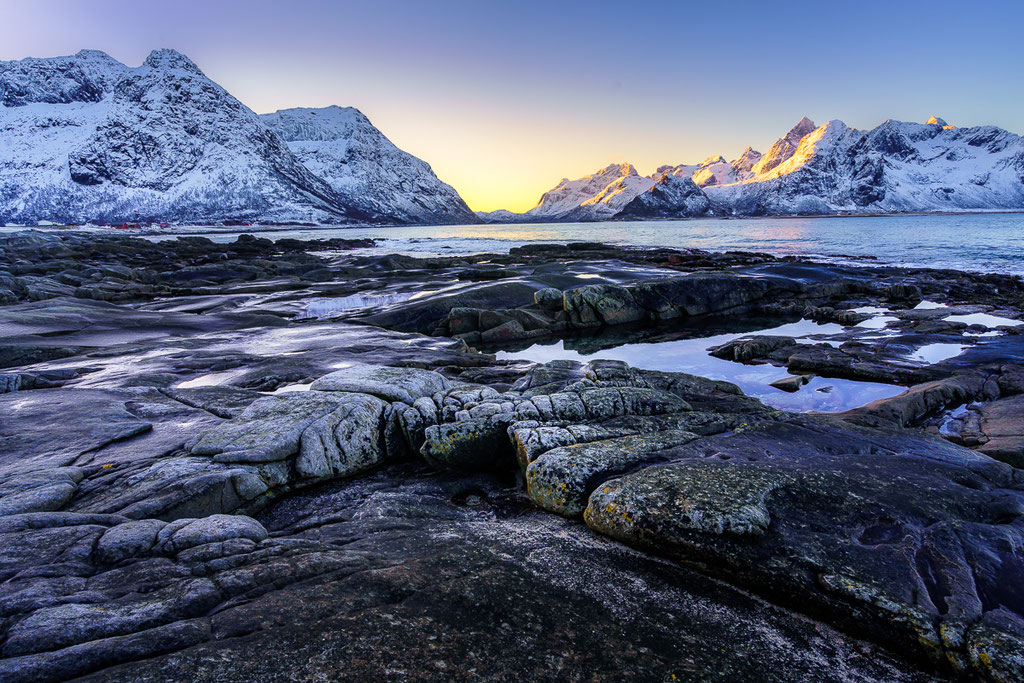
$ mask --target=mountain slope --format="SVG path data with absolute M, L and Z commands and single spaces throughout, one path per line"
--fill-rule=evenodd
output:
M 542 195 L 537 206 L 524 213 L 524 219 L 590 220 L 610 217 L 617 213 L 638 194 L 650 188 L 653 183 L 651 178 L 640 176 L 631 164 L 624 163 L 610 165 L 590 175 L 574 180 L 564 178 L 556 187 Z
M 691 178 L 676 176 L 666 173 L 657 180 L 653 186 L 630 201 L 616 217 L 621 218 L 680 218 L 712 215 L 712 206 L 707 196 Z
M 428 223 L 475 223 L 479 220 L 453 188 L 438 179 L 427 163 L 401 150 L 389 140 L 357 109 L 333 106 L 321 109 L 300 108 L 284 110 L 260 116 L 260 120 L 287 142 L 289 148 L 308 169 L 328 182 L 344 203 L 370 215 L 386 217 L 397 222 Z
M 1024 208 L 1024 138 L 993 126 L 955 128 L 938 119 L 933 123 L 886 122 L 869 131 L 858 131 L 835 119 L 805 135 L 783 161 L 757 173 L 750 179 L 733 185 L 707 188 L 710 199 L 735 214 L 806 214 L 810 213 L 935 211 Z
M 0 63 L 0 138 L 0 223 L 113 221 L 128 220 L 206 221 L 228 219 L 335 222 L 368 218 L 341 203 L 331 187 L 304 167 L 279 137 L 268 130 L 250 110 L 209 79 L 188 58 L 170 49 L 152 52 L 140 67 L 128 68 L 102 53 L 87 50 L 71 57 Z
M 787 134 L 775 142 L 771 148 L 752 166 L 751 170 L 754 175 L 761 175 L 769 172 L 786 161 L 794 154 L 802 139 L 816 128 L 815 124 L 807 117 L 803 117 Z

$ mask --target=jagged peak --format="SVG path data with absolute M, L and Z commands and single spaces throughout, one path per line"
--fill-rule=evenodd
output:
M 849 129 L 850 127 L 843 121 L 839 119 L 832 119 L 822 126 L 827 130 L 832 129 Z
M 713 164 L 722 163 L 727 163 L 723 156 L 719 155 L 712 155 L 703 160 L 700 164 L 700 166 L 708 166 Z
M 284 109 L 260 116 L 276 133 L 288 142 L 307 141 L 345 140 L 356 134 L 372 135 L 387 140 L 361 111 L 353 107 L 342 107 L 337 104 L 320 108 L 300 107 Z
M 946 121 L 939 117 L 933 115 L 924 123 L 933 125 L 937 125 L 945 127 L 949 125 Z
M 816 129 L 817 127 L 813 121 L 804 115 L 796 125 L 791 128 L 787 135 L 787 137 L 798 133 L 801 137 Z
M 157 69 L 182 69 L 199 73 L 200 71 L 196 64 L 189 58 L 185 55 L 175 50 L 168 48 L 163 48 L 151 51 L 142 65 Z
M 620 163 L 611 163 L 606 167 L 598 171 L 592 175 L 599 176 L 617 174 L 624 177 L 627 176 L 639 175 L 632 164 L 625 162 Z

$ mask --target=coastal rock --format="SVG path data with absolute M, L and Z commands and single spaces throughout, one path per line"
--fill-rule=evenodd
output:
M 26 556 L 23 551 L 40 528 L 0 529 L 6 560 L 18 555 L 21 574 L 3 583 L 0 596 L 14 641 L 0 663 L 0 677 L 14 682 L 69 679 L 131 681 L 173 678 L 271 678 L 281 675 L 312 677 L 327 667 L 370 679 L 386 667 L 470 676 L 478 666 L 507 678 L 542 678 L 551 661 L 572 677 L 627 670 L 655 678 L 669 677 L 672 671 L 717 671 L 728 677 L 753 678 L 768 665 L 780 671 L 798 670 L 823 681 L 840 681 L 848 671 L 865 680 L 929 680 L 891 653 L 696 573 L 589 534 L 585 527 L 524 505 L 513 490 L 496 478 L 453 479 L 407 465 L 392 466 L 365 477 L 289 497 L 268 508 L 258 521 L 272 536 L 259 542 L 238 538 L 196 546 L 171 555 L 132 554 L 130 561 L 86 562 L 58 575 L 28 576 L 46 568 L 45 555 Z M 66 519 L 61 549 L 73 538 L 106 537 L 126 523 L 113 516 Z M 523 646 L 542 656 L 547 664 L 517 655 Z M 558 603 L 558 618 L 541 630 L 553 603 Z M 742 638 L 744 648 L 718 648 L 729 638 Z M 568 640 L 579 644 L 583 655 L 563 652 Z M 471 647 L 480 663 L 465 663 L 465 648 Z M 680 638 L 680 623 L 694 636 Z
M 589 495 L 601 482 L 611 477 L 657 461 L 657 453 L 696 439 L 697 435 L 683 431 L 664 431 L 652 434 L 627 436 L 601 441 L 562 446 L 549 450 L 535 459 L 526 469 L 527 490 L 532 500 L 541 508 L 569 517 L 581 516 L 586 506 Z
M 860 421 L 879 419 L 905 426 L 917 424 L 924 418 L 935 414 L 948 407 L 950 408 L 986 398 L 994 398 L 998 393 L 998 388 L 987 382 L 985 378 L 977 375 L 959 375 L 937 381 L 914 386 L 907 392 L 891 398 L 880 400 L 850 411 L 847 415 L 851 420 Z
M 387 401 L 398 401 L 411 404 L 416 400 L 450 388 L 450 384 L 446 378 L 436 372 L 411 368 L 400 368 L 359 364 L 336 371 L 313 382 L 310 389 L 316 391 L 353 392 L 369 394 Z
M 233 539 L 246 539 L 256 544 L 267 538 L 267 531 L 260 523 L 249 517 L 234 515 L 213 515 L 204 518 L 193 520 L 183 519 L 174 521 L 158 531 L 155 539 L 157 552 L 176 554 L 194 547 L 211 543 L 220 543 Z
M 432 679 L 591 677 L 763 679 L 926 681 L 947 676 L 1018 680 L 1022 639 L 1018 521 L 1024 513 L 1021 472 L 981 451 L 1013 436 L 1022 380 L 1020 334 L 950 321 L 943 333 L 915 333 L 914 326 L 950 315 L 1020 316 L 1021 284 L 1012 278 L 915 269 L 824 265 L 752 254 L 537 244 L 480 259 L 352 256 L 346 243 L 248 238 L 218 244 L 201 237 L 161 242 L 118 236 L 84 236 L 63 230 L 50 237 L 0 238 L 0 271 L 128 297 L 112 302 L 57 298 L 0 308 L 0 359 L 23 381 L 19 391 L 0 395 L 0 548 L 0 679 L 130 681 L 344 676 L 372 680 L 385 670 Z M 819 415 L 775 410 L 726 381 L 643 369 L 605 358 L 616 344 L 690 340 L 840 316 L 868 308 L 888 308 L 888 329 L 816 327 L 811 339 L 731 345 L 745 361 L 787 364 L 793 356 L 831 371 L 931 385 L 868 414 Z M 456 320 L 474 334 L 514 321 L 527 333 L 566 334 L 563 347 L 593 360 L 531 363 L 518 354 L 482 354 L 444 337 Z M 590 333 L 534 300 L 542 286 L 567 293 L 596 283 L 604 287 L 578 307 L 597 322 Z M 913 285 L 949 307 L 931 314 L 888 299 L 893 284 Z M 968 348 L 939 363 L 918 362 L 912 355 L 933 342 Z M 355 314 L 344 306 L 369 301 L 365 292 L 399 292 L 395 300 Z M 306 315 L 314 298 L 338 314 L 328 322 Z M 631 325 L 602 326 L 634 307 L 645 317 Z M 365 323 L 375 316 L 422 333 L 395 332 Z M 338 390 L 308 390 L 316 380 L 332 374 Z
M 592 493 L 584 516 L 589 526 L 612 537 L 706 567 L 756 590 L 770 592 L 777 600 L 803 602 L 809 610 L 849 624 L 938 661 L 950 660 L 961 669 L 973 667 L 969 647 L 973 623 L 1001 620 L 1011 642 L 1024 636 L 1024 618 L 1006 613 L 1003 601 L 991 599 L 1015 561 L 1004 549 L 1024 541 L 1017 529 L 994 521 L 1024 513 L 1024 498 L 1012 468 L 948 443 L 907 432 L 861 430 L 834 420 L 802 420 L 760 424 L 672 449 L 664 458 L 672 460 L 604 483 Z M 826 499 L 830 510 L 827 520 L 814 513 Z M 1017 672 L 1012 656 L 997 665 Z
M 979 416 L 979 431 L 985 436 L 985 442 L 976 447 L 978 451 L 1019 468 L 1024 468 L 1024 395 L 1018 395 L 981 404 L 977 409 Z
M 553 288 L 543 288 L 535 292 L 534 297 L 534 302 L 544 310 L 553 311 L 562 310 L 563 291 Z
M 814 375 L 791 375 L 775 381 L 771 382 L 769 386 L 788 392 L 796 392 L 810 381 Z
M 299 478 L 313 480 L 350 475 L 376 465 L 401 447 L 393 443 L 398 427 L 392 424 L 393 411 L 387 403 L 371 395 L 342 392 L 308 391 L 261 399 L 253 403 L 236 418 L 202 434 L 187 446 L 193 454 L 211 456 L 219 463 L 272 463 L 296 456 L 294 469 Z
M 72 498 L 85 474 L 80 468 L 70 467 L 56 467 L 51 469 L 35 470 L 16 472 L 0 480 L 0 516 L 13 515 L 32 512 L 44 512 L 60 510 Z
M 746 337 L 709 349 L 709 353 L 715 357 L 742 362 L 746 362 L 767 357 L 782 348 L 793 348 L 797 342 L 794 338 L 783 336 L 755 336 Z

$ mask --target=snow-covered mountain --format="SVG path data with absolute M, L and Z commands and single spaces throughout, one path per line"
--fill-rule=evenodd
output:
M 398 148 L 356 108 L 333 106 L 321 109 L 299 108 L 283 110 L 259 116 L 265 124 L 287 142 L 289 148 L 307 168 L 328 182 L 346 205 L 356 207 L 366 214 L 384 216 L 400 222 L 429 223 L 474 223 L 479 220 L 454 189 L 437 178 L 427 163 Z
M 754 175 L 753 168 L 764 155 L 748 146 L 741 154 L 739 158 L 731 162 L 737 182 L 749 179 Z
M 574 180 L 563 178 L 556 187 L 543 194 L 537 205 L 524 214 L 525 220 L 591 220 L 611 217 L 620 211 L 635 197 L 652 186 L 654 179 L 640 176 L 631 164 L 623 163 L 610 165 L 590 175 Z
M 702 187 L 728 184 L 752 177 L 751 168 L 761 157 L 760 153 L 755 151 L 748 147 L 741 157 L 731 162 L 726 161 L 722 155 L 714 155 L 697 164 L 671 166 L 660 166 L 651 177 L 657 179 L 666 174 L 679 178 L 690 178 L 698 186 Z
M 835 119 L 806 133 L 790 153 L 793 132 L 803 127 L 806 119 L 771 149 L 781 151 L 774 159 L 786 158 L 774 164 L 755 164 L 753 178 L 731 185 L 705 188 L 713 203 L 732 214 L 797 214 L 850 212 L 854 213 L 1024 208 L 1024 138 L 992 126 L 956 128 L 935 117 L 928 124 L 888 121 L 869 131 L 858 131 Z
M 788 133 L 774 143 L 767 153 L 762 156 L 750 169 L 755 176 L 764 174 L 769 172 L 793 156 L 802 139 L 816 128 L 815 124 L 808 117 L 803 117 Z
M 992 126 L 958 128 L 933 115 L 925 124 L 888 121 L 869 131 L 856 130 L 836 119 L 818 127 L 805 116 L 763 155 L 749 147 L 732 163 L 717 154 L 698 164 L 660 166 L 652 177 L 641 177 L 630 164 L 613 165 L 590 176 L 572 181 L 565 179 L 543 197 L 537 207 L 524 214 L 494 212 L 481 216 L 491 223 L 536 220 L 579 220 L 599 218 L 658 218 L 709 215 L 780 215 L 1008 209 L 1024 210 L 1024 138 Z
M 650 189 L 640 194 L 628 203 L 616 217 L 621 218 L 672 218 L 706 216 L 713 214 L 712 204 L 704 192 L 690 177 L 680 177 L 665 172 L 653 185 Z
M 203 74 L 191 60 L 171 49 L 152 52 L 140 67 L 130 68 L 99 51 L 83 51 L 73 56 L 0 62 L 0 224 L 48 221 L 65 223 L 143 221 L 200 222 L 226 220 L 337 223 L 360 221 L 401 222 L 410 220 L 408 211 L 392 213 L 393 198 L 405 190 L 388 185 L 391 179 L 432 175 L 425 164 L 394 149 L 390 158 L 413 169 L 383 173 L 384 155 L 356 155 L 350 177 L 367 176 L 366 194 L 357 203 L 302 163 L 286 142 L 248 108 Z M 360 126 L 355 147 L 368 150 L 363 143 L 373 135 Z M 466 207 L 454 194 L 455 213 Z
M 129 68 L 98 51 L 83 51 L 74 56 L 0 63 L 0 223 L 68 222 L 142 220 L 188 221 L 237 219 L 333 221 L 363 218 L 340 203 L 330 186 L 303 166 L 281 139 L 269 131 L 250 110 L 210 80 L 185 56 L 168 49 L 152 52 L 140 67 Z

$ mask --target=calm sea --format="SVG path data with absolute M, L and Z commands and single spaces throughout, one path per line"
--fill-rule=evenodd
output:
M 975 271 L 1024 274 L 1024 213 L 990 214 L 927 215 L 862 217 L 703 219 L 632 222 L 515 224 L 370 228 L 309 228 L 266 231 L 267 238 L 370 237 L 380 241 L 374 251 L 427 255 L 504 252 L 512 247 L 533 242 L 601 241 L 620 245 L 686 247 L 718 251 L 735 250 L 767 252 L 778 255 L 803 255 L 841 261 L 871 257 L 881 262 L 911 266 L 944 267 Z M 218 241 L 233 240 L 239 230 L 210 232 L 208 228 L 176 228 L 176 233 L 204 234 Z M 252 227 L 243 232 L 262 232 L 262 228 Z

